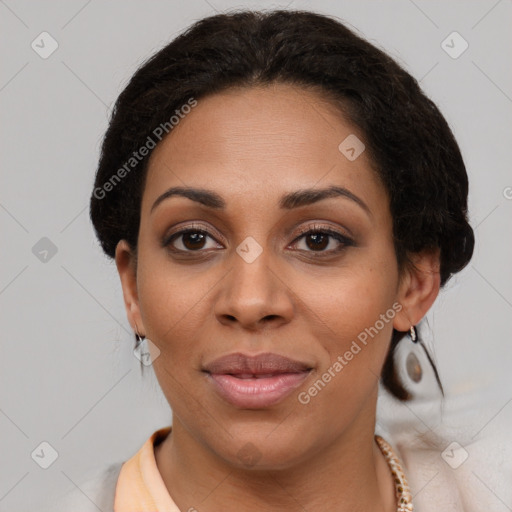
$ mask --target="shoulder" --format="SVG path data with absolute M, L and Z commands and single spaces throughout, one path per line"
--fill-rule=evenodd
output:
M 75 482 L 70 490 L 52 499 L 43 510 L 43 512 L 97 512 L 101 510 L 105 512 L 112 511 L 114 504 L 115 491 L 119 475 L 123 462 L 118 462 L 105 466 L 91 469 L 79 482 Z
M 483 510 L 498 510 L 505 503 L 512 503 L 512 489 L 509 484 L 512 473 L 512 445 L 509 441 L 510 409 L 501 411 L 510 400 L 505 391 L 501 391 L 502 396 L 496 397 L 501 392 L 494 387 L 485 388 L 481 383 L 479 388 L 459 389 L 452 392 L 443 399 L 427 393 L 430 389 L 420 388 L 424 395 L 403 404 L 384 392 L 380 395 L 378 432 L 393 448 L 400 459 L 413 495 L 415 511 L 422 512 L 436 509 L 454 512 L 479 512 Z

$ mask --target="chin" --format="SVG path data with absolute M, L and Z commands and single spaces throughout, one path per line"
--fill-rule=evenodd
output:
M 255 471 L 285 470 L 303 462 L 309 452 L 317 452 L 319 447 L 309 446 L 301 433 L 304 429 L 298 428 L 292 429 L 288 426 L 280 431 L 278 423 L 266 424 L 249 427 L 245 425 L 230 429 L 231 436 L 223 439 L 227 444 L 212 446 L 213 450 L 230 465 L 240 469 Z

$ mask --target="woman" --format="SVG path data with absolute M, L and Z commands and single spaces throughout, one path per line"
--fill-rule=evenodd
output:
M 397 344 L 418 342 L 416 328 L 434 302 L 441 287 L 470 261 L 475 240 L 467 218 L 468 177 L 457 143 L 439 109 L 421 92 L 416 81 L 389 57 L 332 18 L 304 11 L 241 12 L 204 18 L 161 50 L 138 70 L 117 101 L 104 141 L 91 202 L 91 217 L 102 248 L 117 263 L 128 319 L 139 344 L 144 339 L 141 364 L 151 364 L 173 412 L 172 426 L 158 430 L 125 464 L 114 466 L 95 504 L 121 511 L 165 511 L 370 510 L 375 511 L 420 510 L 409 489 L 410 475 L 393 443 L 375 434 L 378 380 L 401 401 L 409 398 L 392 361 Z

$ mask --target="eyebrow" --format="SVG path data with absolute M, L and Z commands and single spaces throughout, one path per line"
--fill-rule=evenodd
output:
M 341 197 L 346 198 L 354 202 L 358 205 L 372 218 L 372 212 L 363 200 L 346 188 L 333 185 L 322 189 L 303 189 L 288 193 L 282 196 L 279 201 L 279 208 L 288 210 L 305 206 L 310 205 L 325 199 L 337 197 Z M 151 214 L 157 206 L 167 199 L 175 196 L 184 197 L 213 209 L 222 210 L 226 208 L 226 202 L 219 194 L 211 190 L 199 188 L 185 187 L 172 187 L 159 196 L 152 205 L 150 212 Z

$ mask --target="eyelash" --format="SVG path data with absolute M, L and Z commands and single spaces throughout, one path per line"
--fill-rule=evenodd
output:
M 299 234 L 290 245 L 295 244 L 307 235 L 318 234 L 328 235 L 338 241 L 342 245 L 335 249 L 318 251 L 310 250 L 304 252 L 312 253 L 317 257 L 324 255 L 332 255 L 340 252 L 350 246 L 355 246 L 354 241 L 350 238 L 344 235 L 339 232 L 327 227 L 319 225 L 313 225 L 301 230 Z M 204 249 L 192 250 L 186 250 L 171 248 L 172 243 L 181 236 L 189 233 L 202 234 L 207 236 L 215 240 L 215 238 L 206 230 L 200 226 L 196 225 L 192 225 L 187 228 L 174 233 L 164 239 L 161 246 L 168 248 L 174 253 L 179 253 L 183 254 L 198 253 L 204 252 Z

